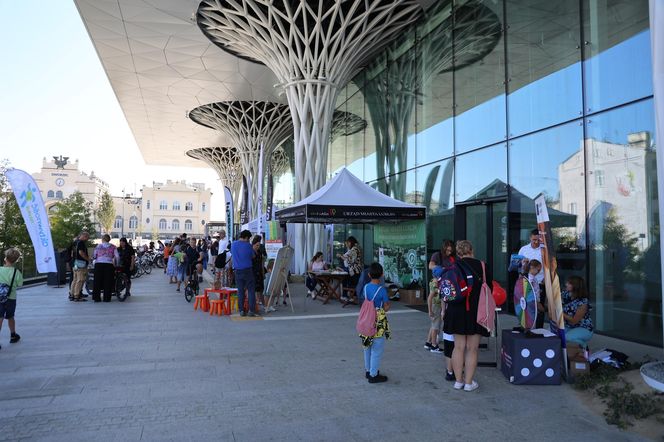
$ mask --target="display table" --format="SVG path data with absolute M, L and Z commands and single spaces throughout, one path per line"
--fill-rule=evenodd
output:
M 556 336 L 549 337 L 537 336 L 528 336 L 524 333 L 510 330 L 502 330 L 501 367 L 502 372 L 511 383 L 521 385 L 559 385 L 561 381 L 562 364 L 561 359 L 561 340 Z

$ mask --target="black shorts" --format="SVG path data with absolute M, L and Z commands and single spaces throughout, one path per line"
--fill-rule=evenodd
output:
M 0 318 L 9 319 L 14 318 L 16 306 L 16 299 L 9 299 L 4 303 L 0 303 Z
M 443 348 L 444 356 L 445 356 L 451 359 L 454 348 L 454 341 L 443 340 Z

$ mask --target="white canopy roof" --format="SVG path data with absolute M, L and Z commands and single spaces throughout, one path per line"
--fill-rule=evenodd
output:
M 315 222 L 340 223 L 347 222 L 372 223 L 384 221 L 394 221 L 425 218 L 425 207 L 409 204 L 390 197 L 374 189 L 355 176 L 344 167 L 333 179 L 308 197 L 293 205 L 276 213 L 276 218 L 288 222 Z

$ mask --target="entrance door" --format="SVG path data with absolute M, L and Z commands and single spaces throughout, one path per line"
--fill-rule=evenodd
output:
M 507 287 L 507 270 L 509 257 L 507 250 L 507 203 L 504 199 L 497 201 L 485 201 L 455 206 L 455 231 L 457 239 L 466 239 L 472 242 L 475 257 L 486 262 L 487 269 L 491 271 L 493 278 L 505 288 Z

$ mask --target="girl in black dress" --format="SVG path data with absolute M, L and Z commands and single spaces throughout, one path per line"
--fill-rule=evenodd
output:
M 466 302 L 454 303 L 447 304 L 444 319 L 444 333 L 454 334 L 454 349 L 452 355 L 452 363 L 456 381 L 453 387 L 458 390 L 472 391 L 478 388 L 478 383 L 473 379 L 477 364 L 477 354 L 481 336 L 489 336 L 488 332 L 481 326 L 477 324 L 477 317 L 480 289 L 482 285 L 482 261 L 474 258 L 472 244 L 466 240 L 461 240 L 456 243 L 456 251 L 461 269 L 471 273 L 473 277 L 473 283 L 469 301 L 469 310 L 466 309 Z M 488 286 L 492 287 L 492 276 L 487 268 L 486 277 Z

